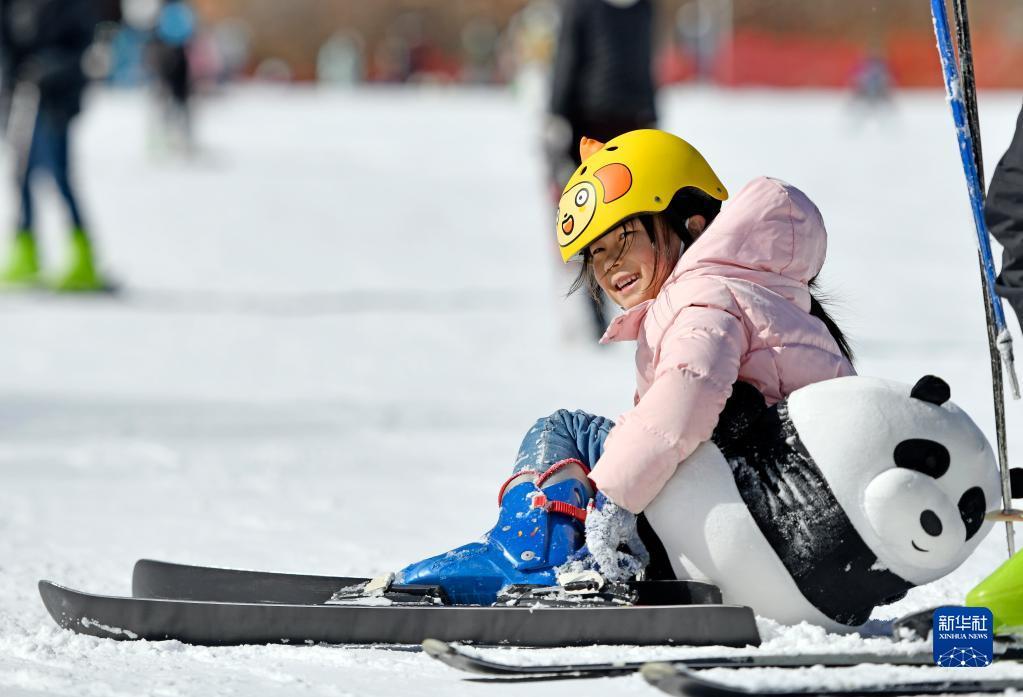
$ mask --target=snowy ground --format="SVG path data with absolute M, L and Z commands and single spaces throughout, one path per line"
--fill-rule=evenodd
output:
M 633 390 L 630 347 L 593 348 L 584 333 L 565 328 L 575 309 L 559 297 L 566 282 L 553 258 L 534 113 L 508 93 L 461 91 L 344 92 L 249 89 L 210 100 L 201 113 L 202 154 L 191 162 L 153 155 L 146 145 L 143 99 L 135 94 L 97 94 L 80 126 L 80 182 L 106 265 L 128 289 L 120 298 L 59 299 L 38 295 L 0 299 L 0 693 L 85 695 L 456 695 L 537 693 L 537 686 L 474 684 L 418 653 L 326 647 L 196 648 L 170 643 L 118 643 L 73 635 L 54 626 L 39 600 L 34 583 L 44 577 L 87 590 L 127 595 L 132 562 L 139 557 L 300 572 L 372 575 L 469 540 L 493 523 L 495 494 L 525 429 L 539 416 L 564 406 L 615 415 L 629 406 Z M 928 371 L 947 378 L 955 399 L 993 436 L 985 339 L 968 206 L 947 108 L 940 92 L 902 93 L 893 114 L 860 122 L 842 94 L 684 91 L 665 95 L 663 123 L 701 148 L 733 191 L 758 173 L 778 176 L 803 187 L 821 207 L 832 239 L 823 280 L 858 351 L 860 372 L 912 382 Z M 1002 559 L 1004 543 L 999 529 L 959 572 L 876 614 L 881 619 L 960 596 Z M 984 94 L 980 100 L 989 170 L 1008 143 L 1020 95 Z M 775 650 L 839 648 L 849 641 L 805 628 L 763 628 Z M 605 648 L 549 652 L 578 659 L 678 655 L 685 650 Z M 652 694 L 638 677 L 586 682 L 587 695 Z M 62 217 L 48 201 L 46 247 L 55 265 L 63 259 Z M 1023 438 L 1023 405 L 1009 405 L 1010 443 L 1019 451 Z M 0 210 L 10 215 L 14 199 L 4 190 Z M 850 681 L 878 672 L 854 669 Z M 755 680 L 782 679 L 762 670 Z

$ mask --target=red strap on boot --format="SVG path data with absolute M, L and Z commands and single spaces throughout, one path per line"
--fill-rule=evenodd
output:
M 596 491 L 596 488 L 588 477 L 590 470 L 583 462 L 575 458 L 567 458 L 553 464 L 544 472 L 538 476 L 535 470 L 520 470 L 507 479 L 500 489 L 498 497 L 498 505 L 501 505 L 506 490 L 513 481 L 520 478 L 528 482 L 528 477 L 533 476 L 535 485 L 539 488 L 556 473 L 572 465 L 577 465 L 581 469 L 587 483 Z M 536 493 L 532 499 L 532 507 L 541 508 L 550 512 L 569 516 L 584 523 L 587 513 L 585 509 L 560 501 L 549 501 L 543 493 Z
M 541 508 L 549 512 L 565 515 L 576 519 L 581 522 L 585 522 L 587 514 L 586 510 L 568 503 L 560 501 L 549 501 L 544 494 L 538 494 L 533 497 L 532 504 L 533 508 Z
M 574 518 L 584 523 L 587 516 L 586 510 L 562 501 L 551 501 L 546 504 L 545 508 L 550 512 L 566 515 Z

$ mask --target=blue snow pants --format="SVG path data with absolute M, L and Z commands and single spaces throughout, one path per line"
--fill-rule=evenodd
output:
M 537 421 L 525 436 L 520 446 L 513 471 L 531 470 L 542 473 L 555 463 L 570 458 L 578 459 L 591 469 L 602 455 L 606 438 L 614 423 L 609 419 L 580 411 L 571 411 L 563 409 Z
M 555 463 L 565 459 L 576 458 L 592 469 L 603 453 L 605 441 L 614 424 L 612 420 L 580 411 L 572 411 L 561 409 L 546 417 L 539 419 L 527 433 L 520 446 L 513 473 L 525 470 L 533 470 L 540 474 Z M 644 515 L 639 514 L 637 524 L 639 534 L 651 556 L 651 561 L 646 570 L 647 578 L 671 580 L 676 577 L 664 547 Z

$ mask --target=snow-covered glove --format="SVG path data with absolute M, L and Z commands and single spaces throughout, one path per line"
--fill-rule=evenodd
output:
M 609 581 L 628 581 L 645 569 L 650 560 L 649 554 L 638 533 L 636 515 L 621 507 L 599 490 L 589 505 L 585 525 L 585 548 L 597 570 Z

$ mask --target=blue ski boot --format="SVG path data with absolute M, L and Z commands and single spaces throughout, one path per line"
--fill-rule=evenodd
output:
M 401 584 L 440 585 L 454 605 L 492 605 L 503 587 L 520 584 L 550 586 L 556 584 L 556 568 L 566 562 L 584 543 L 584 524 L 587 504 L 594 492 L 587 476 L 588 469 L 579 460 L 571 459 L 557 462 L 540 475 L 530 470 L 518 472 L 504 484 L 499 494 L 499 518 L 494 528 L 484 535 L 484 539 L 409 565 L 397 573 L 394 580 Z

